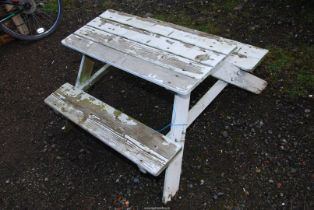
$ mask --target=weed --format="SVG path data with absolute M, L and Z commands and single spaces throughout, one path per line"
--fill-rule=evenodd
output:
M 288 50 L 280 48 L 270 48 L 270 54 L 265 62 L 266 68 L 270 76 L 270 80 L 274 83 L 281 81 L 283 82 L 281 92 L 291 97 L 296 97 L 300 96 L 304 97 L 313 92 L 314 88 L 314 69 L 312 60 L 314 56 L 314 47 L 306 47 L 302 46 L 298 48 L 293 50 Z

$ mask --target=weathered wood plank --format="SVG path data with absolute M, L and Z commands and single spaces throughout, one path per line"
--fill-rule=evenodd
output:
M 265 88 L 267 86 L 267 82 L 247 72 L 242 70 L 230 63 L 227 58 L 225 62 L 212 72 L 212 76 L 223 81 L 256 94 L 260 94 Z
M 208 66 L 216 66 L 226 58 L 225 54 L 218 53 L 207 49 L 189 44 L 167 37 L 163 36 L 125 25 L 98 17 L 87 24 L 88 25 L 99 29 L 109 33 L 114 34 L 145 45 L 167 52 L 195 61 Z M 232 50 L 227 54 L 227 55 L 231 54 Z M 233 50 L 236 48 L 234 46 Z
M 172 123 L 169 136 L 171 140 L 177 144 L 181 145 L 182 149 L 174 158 L 169 165 L 166 171 L 165 176 L 164 182 L 163 199 L 163 203 L 167 203 L 176 193 L 179 189 L 180 179 L 182 167 L 183 154 L 185 139 L 186 134 L 189 110 L 190 100 L 190 95 L 183 96 L 175 95 L 174 100 L 173 107 L 173 111 L 171 123 Z
M 237 50 L 231 55 L 232 57 L 229 62 L 244 70 L 249 71 L 253 70 L 260 62 L 268 52 L 268 50 L 260 48 L 255 47 L 251 45 L 245 44 L 232 40 L 209 34 L 170 23 L 165 22 L 150 18 L 143 18 L 136 16 L 112 10 L 108 10 L 101 14 L 101 17 L 125 24 L 134 27 L 139 28 L 158 34 L 182 41 L 191 44 L 211 50 L 227 54 L 228 50 L 232 46 L 236 46 Z M 227 49 L 227 51 L 223 50 Z
M 117 50 L 142 59 L 151 62 L 179 73 L 193 78 L 200 79 L 208 76 L 213 67 L 206 66 L 182 57 L 171 54 L 158 49 L 153 48 L 121 37 L 100 30 L 93 27 L 88 26 L 84 26 L 75 32 L 75 34 L 82 37 L 112 48 Z
M 88 94 L 66 83 L 47 98 L 46 97 L 45 103 L 84 129 L 121 154 L 129 159 L 143 169 L 155 176 L 157 176 L 162 172 L 181 149 L 181 147 L 171 143 L 169 139 L 156 131 L 135 120 Z
M 196 79 L 174 72 L 162 67 L 135 57 L 129 55 L 92 41 L 81 37 L 74 34 L 72 34 L 62 41 L 63 44 L 68 47 L 91 57 L 95 59 L 111 65 L 125 71 L 151 82 L 180 94 L 185 95 L 189 93 L 198 85 L 200 81 Z
M 17 15 L 13 17 L 12 16 L 12 20 L 16 27 L 19 32 L 19 33 L 24 34 L 28 34 L 30 33 L 28 28 L 25 23 L 24 20 L 21 15 Z M 16 8 L 12 5 L 4 5 L 5 10 L 8 12 Z
M 194 45 L 211 50 L 213 50 L 219 53 L 228 54 L 233 50 L 234 50 L 235 46 L 231 44 L 222 42 L 218 42 L 215 38 L 211 39 L 198 36 L 194 36 L 194 34 L 188 33 L 182 30 L 179 30 L 170 23 L 160 22 L 156 20 L 150 18 L 150 19 L 140 17 L 124 13 L 112 10 L 108 10 L 103 13 L 99 16 L 101 17 L 124 24 L 158 34 L 171 38 L 175 39 Z

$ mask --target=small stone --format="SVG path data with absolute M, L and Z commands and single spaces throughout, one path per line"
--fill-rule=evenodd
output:
M 200 185 L 203 185 L 205 183 L 203 179 L 200 181 Z
M 7 184 L 11 183 L 10 182 L 10 180 L 8 179 L 4 182 Z
M 243 192 L 248 196 L 250 193 L 244 188 L 243 187 Z
M 261 171 L 262 170 L 256 167 L 256 173 L 260 173 Z
M 259 123 L 259 125 L 261 128 L 264 124 L 265 123 L 261 120 Z
M 310 113 L 312 111 L 309 109 L 305 109 L 305 111 L 304 109 L 305 113 Z
M 138 177 L 135 177 L 133 180 L 134 183 L 138 184 L 140 181 Z
M 61 160 L 63 158 L 59 156 L 56 157 L 57 160 Z
M 47 182 L 49 180 L 46 176 L 46 178 L 44 178 L 44 181 Z
M 235 12 L 236 11 L 242 10 L 243 6 L 241 4 L 235 7 L 234 8 Z
M 223 131 L 222 133 L 223 137 L 227 138 L 228 136 L 228 132 L 227 131 Z
M 220 197 L 224 195 L 224 193 L 223 192 L 219 192 L 216 194 Z
M 274 180 L 270 179 L 267 181 L 270 183 L 274 183 Z
M 218 199 L 218 197 L 215 193 L 215 195 L 213 195 L 213 199 L 216 200 Z

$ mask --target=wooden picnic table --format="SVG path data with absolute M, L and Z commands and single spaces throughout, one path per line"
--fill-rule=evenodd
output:
M 83 54 L 75 86 L 66 83 L 44 100 L 48 105 L 136 164 L 142 172 L 147 172 L 157 177 L 166 169 L 164 184 L 163 203 L 169 202 L 176 193 L 179 187 L 186 130 L 219 94 L 227 85 L 231 84 L 256 94 L 260 93 L 268 85 L 265 81 L 251 74 L 268 51 L 260 48 L 172 24 L 149 18 L 143 18 L 111 10 L 107 10 L 62 41 L 64 45 Z M 85 92 L 106 73 L 109 66 L 113 66 L 119 69 L 153 83 L 174 93 L 173 112 L 170 131 L 166 136 L 160 133 Z M 189 109 L 191 92 L 204 80 L 211 75 L 218 80 L 191 109 Z M 104 66 L 93 74 L 94 60 L 104 62 Z

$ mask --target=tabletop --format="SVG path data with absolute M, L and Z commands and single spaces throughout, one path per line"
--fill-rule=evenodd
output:
M 237 45 L 215 36 L 192 30 L 173 24 L 160 21 L 150 18 L 143 18 L 111 10 L 108 10 L 103 13 L 69 36 L 62 41 L 64 45 L 100 61 L 104 62 L 170 90 L 180 94 L 188 94 L 228 57 L 237 49 Z

